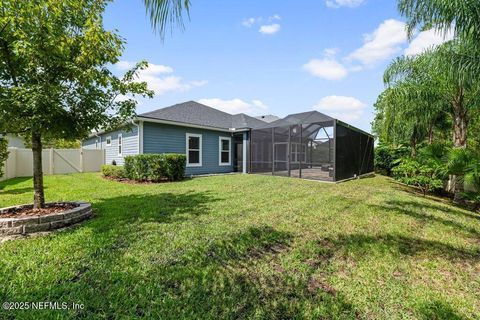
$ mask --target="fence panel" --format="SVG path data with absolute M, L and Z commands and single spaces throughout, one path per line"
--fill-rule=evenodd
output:
M 81 172 L 97 172 L 101 170 L 101 167 L 104 162 L 104 150 L 70 149 L 45 149 L 42 153 L 42 166 L 44 174 L 48 175 L 53 174 L 63 174 Z M 0 181 L 17 177 L 28 177 L 33 175 L 33 155 L 31 149 L 9 148 L 9 156 L 5 164 L 4 176 L 0 177 Z

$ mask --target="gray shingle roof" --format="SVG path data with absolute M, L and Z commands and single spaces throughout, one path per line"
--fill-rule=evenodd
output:
M 145 118 L 160 120 L 164 120 L 182 123 L 216 128 L 228 130 L 233 128 L 239 129 L 252 128 L 250 129 L 265 128 L 301 124 L 333 121 L 335 119 L 317 111 L 306 112 L 288 115 L 287 117 L 269 123 L 247 115 L 242 113 L 233 115 L 199 103 L 194 101 L 183 102 L 172 106 L 141 114 L 139 116 Z
M 189 124 L 225 129 L 236 128 L 234 129 L 255 128 L 265 125 L 263 121 L 256 119 L 245 114 L 239 114 L 233 115 L 199 103 L 194 101 L 189 101 L 168 107 L 145 113 L 138 115 L 141 117 L 154 119 L 171 121 Z
M 325 122 L 334 121 L 335 119 L 331 117 L 317 111 L 309 111 L 311 112 L 306 112 L 288 115 L 288 116 L 284 118 L 270 123 L 263 127 L 271 127 L 277 127 L 294 125 L 314 123 L 318 123 Z
M 255 118 L 263 121 L 269 123 L 273 122 L 280 119 L 280 117 L 274 115 L 268 114 L 270 115 L 264 115 L 255 117 Z

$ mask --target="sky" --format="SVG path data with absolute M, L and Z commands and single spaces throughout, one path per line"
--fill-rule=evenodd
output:
M 194 100 L 232 114 L 243 113 L 254 116 L 272 114 L 282 117 L 294 113 L 317 110 L 370 132 L 374 113 L 373 105 L 384 88 L 383 71 L 396 56 L 417 54 L 430 47 L 441 43 L 451 37 L 437 34 L 433 31 L 417 32 L 409 39 L 405 30 L 404 18 L 399 15 L 395 0 L 243 0 L 191 0 L 190 19 L 186 18 L 184 30 L 176 28 L 162 40 L 153 30 L 141 0 L 114 0 L 108 7 L 103 17 L 106 30 L 116 29 L 126 42 L 123 57 L 112 68 L 119 76 L 138 61 L 147 60 L 150 66 L 139 74 L 138 81 L 146 81 L 155 94 L 154 99 L 139 99 L 137 114 L 187 101 Z

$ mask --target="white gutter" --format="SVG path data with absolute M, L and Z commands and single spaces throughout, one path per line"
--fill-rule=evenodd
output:
M 143 154 L 143 121 L 139 121 L 139 125 L 134 122 L 136 121 L 132 119 L 131 122 L 133 125 L 137 127 L 137 143 L 138 149 L 137 147 L 138 153 L 139 154 Z

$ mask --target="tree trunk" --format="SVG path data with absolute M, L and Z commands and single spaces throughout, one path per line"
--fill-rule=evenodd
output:
M 434 138 L 434 134 L 433 125 L 430 125 L 428 131 L 428 144 L 431 145 L 432 145 Z
M 32 141 L 33 163 L 33 169 L 34 191 L 34 209 L 38 209 L 46 207 L 45 206 L 44 191 L 43 179 L 42 158 L 42 146 L 41 135 L 36 133 L 32 133 Z
M 411 156 L 412 158 L 416 158 L 417 154 L 417 140 L 416 138 L 412 138 L 411 141 Z
M 459 88 L 458 96 L 452 101 L 453 115 L 453 142 L 454 148 L 467 148 L 467 132 L 468 122 L 467 111 L 464 106 L 464 97 L 463 88 Z M 459 203 L 463 203 L 463 198 L 461 194 L 464 190 L 463 181 L 460 176 L 450 175 L 449 180 L 449 191 L 454 193 L 454 202 Z

